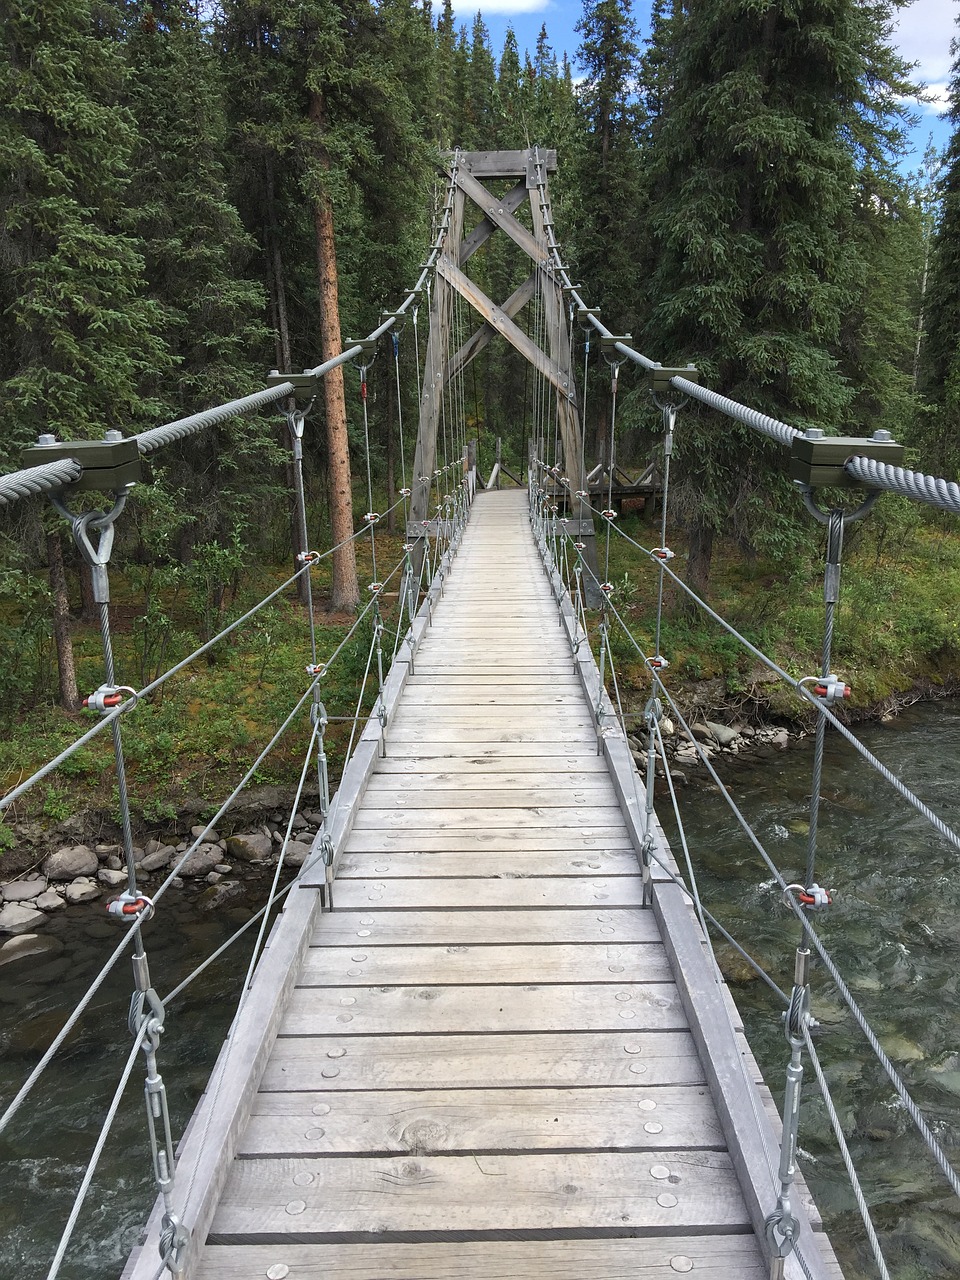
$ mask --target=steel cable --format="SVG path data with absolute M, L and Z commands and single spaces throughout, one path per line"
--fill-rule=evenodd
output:
M 62 459 L 18 471 L 0 477 L 0 503 L 10 503 L 43 493 L 55 492 L 79 480 L 83 473 L 83 466 L 76 459 Z
M 853 456 L 846 461 L 844 468 L 847 473 L 868 487 L 884 489 L 960 515 L 960 484 L 861 456 Z

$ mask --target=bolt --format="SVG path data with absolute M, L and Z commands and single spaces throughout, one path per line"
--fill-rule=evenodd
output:
M 106 431 L 105 430 L 103 438 L 105 442 L 114 443 L 121 441 L 123 437 L 122 433 L 118 430 L 114 429 L 110 429 Z
M 41 433 L 38 437 L 37 444 L 40 446 L 47 447 L 55 445 L 57 443 L 56 436 L 51 433 Z
M 883 429 L 878 429 L 873 433 L 872 440 L 880 442 L 889 442 L 893 440 L 892 434 L 888 431 Z
M 824 432 L 818 428 L 808 428 L 804 434 L 805 438 L 815 440 L 823 438 Z

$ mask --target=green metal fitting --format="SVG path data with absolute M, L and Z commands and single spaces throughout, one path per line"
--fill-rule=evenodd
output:
M 861 483 L 846 473 L 845 464 L 849 458 L 859 456 L 872 459 L 895 466 L 903 466 L 905 447 L 892 440 L 831 436 L 808 433 L 793 437 L 789 473 L 793 480 L 812 487 L 834 486 L 857 487 Z
M 72 490 L 84 491 L 117 492 L 133 484 L 150 481 L 151 477 L 148 467 L 141 454 L 135 437 L 120 438 L 118 432 L 111 432 L 117 439 L 62 442 L 42 436 L 42 442 L 22 450 L 22 466 L 26 468 L 64 459 L 76 459 L 83 469 L 82 476 L 68 487 Z
M 293 395 L 297 401 L 308 401 L 312 399 L 318 394 L 320 378 L 306 371 L 299 374 L 289 373 L 281 373 L 276 370 L 271 370 L 267 377 L 266 382 L 267 387 L 275 387 L 288 382 L 294 386 Z
M 378 338 L 364 338 L 362 339 L 347 339 L 344 344 L 344 350 L 347 351 L 355 347 L 360 347 L 362 352 L 353 358 L 362 365 L 371 364 L 376 355 L 378 347 Z
M 625 334 L 623 335 L 617 335 L 601 336 L 600 340 L 601 350 L 604 354 L 617 355 L 616 348 L 617 344 L 621 344 L 632 345 L 632 334 Z
M 652 369 L 646 371 L 649 382 L 649 389 L 656 395 L 667 395 L 671 390 L 671 380 L 675 377 L 682 377 L 694 383 L 699 383 L 699 372 L 695 365 L 689 365 L 685 367 L 666 367 L 658 364 Z

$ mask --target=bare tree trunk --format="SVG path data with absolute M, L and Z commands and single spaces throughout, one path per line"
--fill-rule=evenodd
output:
M 709 597 L 711 563 L 715 530 L 710 524 L 698 515 L 693 521 L 690 528 L 686 581 L 689 588 L 705 600 Z M 685 596 L 685 608 L 690 612 L 695 612 L 697 607 L 689 598 Z
M 92 624 L 99 621 L 99 610 L 94 598 L 92 575 L 92 571 L 89 565 L 81 558 L 79 564 L 79 574 L 81 593 L 81 622 Z M 62 563 L 62 545 L 60 551 L 60 558 Z
M 332 556 L 331 609 L 335 611 L 353 611 L 359 603 L 360 597 L 356 563 L 355 544 L 351 539 L 353 532 L 352 488 L 343 375 L 342 368 L 337 366 L 323 380 L 327 433 L 331 533 L 334 545 L 341 544 Z M 319 194 L 315 202 L 314 213 L 320 304 L 320 334 L 322 360 L 326 362 L 342 352 L 339 312 L 337 262 L 332 204 L 326 194 Z M 309 117 L 318 128 L 321 166 L 329 169 L 329 159 L 322 147 L 322 137 L 326 122 L 321 94 L 312 92 Z
M 53 606 L 53 626 L 58 668 L 60 692 L 60 703 L 64 710 L 74 712 L 79 711 L 80 703 L 69 622 L 69 604 L 62 546 L 59 532 L 47 532 L 46 539 L 50 584 Z

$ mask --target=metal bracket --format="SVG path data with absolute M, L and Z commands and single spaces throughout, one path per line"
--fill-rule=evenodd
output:
M 620 364 L 626 357 L 616 350 L 618 344 L 632 345 L 632 334 L 600 336 L 600 341 L 601 352 L 609 364 Z
M 645 370 L 649 388 L 655 397 L 676 394 L 675 389 L 671 387 L 671 382 L 674 377 L 682 377 L 694 383 L 699 383 L 699 371 L 695 365 L 689 365 L 682 367 L 666 367 L 658 363 L 652 368 Z
M 125 507 L 128 495 L 128 488 L 116 492 L 114 505 L 109 512 L 93 511 L 77 515 L 69 510 L 59 495 L 50 494 L 52 504 L 70 523 L 74 539 L 86 563 L 90 566 L 94 598 L 97 604 L 108 604 L 110 599 L 108 567 L 113 547 L 115 522 Z M 99 534 L 97 545 L 93 543 L 91 536 L 94 532 Z
M 269 372 L 266 382 L 268 388 L 288 383 L 293 385 L 293 395 L 297 401 L 309 401 L 317 396 L 319 388 L 319 377 L 306 370 L 299 374 L 291 373 L 281 373 L 275 369 Z
M 343 346 L 345 351 L 357 347 L 361 348 L 360 353 L 353 357 L 354 362 L 365 368 L 373 362 L 377 355 L 379 339 L 374 338 L 365 338 L 361 339 L 347 339 Z
M 788 475 L 797 483 L 811 487 L 863 487 L 859 481 L 847 474 L 844 463 L 853 456 L 862 456 L 894 466 L 904 465 L 905 448 L 888 437 L 889 433 L 880 430 L 871 438 L 841 437 L 827 437 L 818 429 L 812 429 L 793 438 Z
M 36 445 L 23 449 L 21 457 L 23 467 L 27 468 L 63 459 L 74 459 L 81 465 L 84 474 L 69 486 L 69 490 L 86 491 L 116 492 L 136 483 L 147 482 L 153 477 L 141 454 L 135 437 L 122 437 L 119 432 L 109 430 L 103 440 L 93 441 L 58 442 L 52 434 L 41 434 Z

